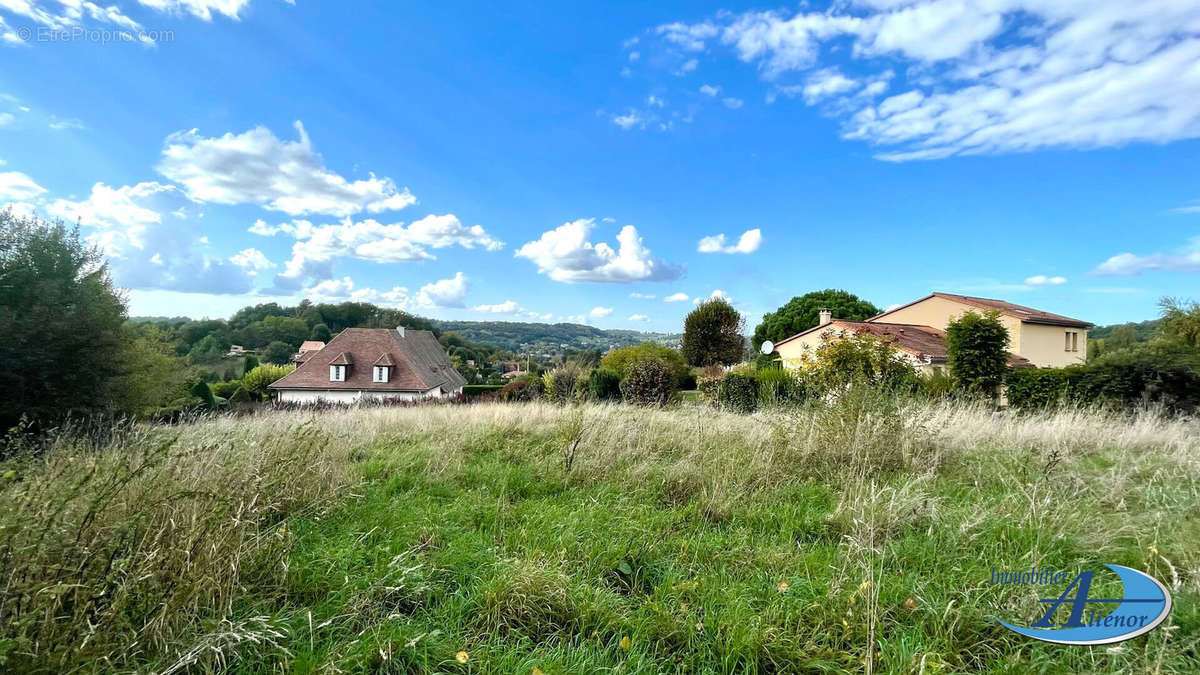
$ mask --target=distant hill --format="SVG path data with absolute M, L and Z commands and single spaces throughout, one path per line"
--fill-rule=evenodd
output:
M 1119 324 L 1100 326 L 1089 329 L 1088 334 L 1089 339 L 1106 339 L 1111 336 L 1113 328 L 1124 325 L 1130 325 L 1134 326 L 1137 336 L 1137 342 L 1143 342 L 1149 340 L 1153 335 L 1162 319 L 1154 319 L 1137 323 Z
M 442 332 L 454 332 L 471 341 L 519 353 L 548 354 L 560 353 L 567 349 L 578 350 L 598 349 L 605 351 L 612 347 L 619 347 L 648 342 L 653 342 L 676 347 L 681 335 L 629 330 L 606 330 L 581 324 L 567 323 L 554 324 L 492 321 L 433 321 Z

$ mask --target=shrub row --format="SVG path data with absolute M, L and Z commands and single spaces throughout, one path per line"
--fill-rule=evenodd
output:
M 1007 395 L 1010 406 L 1025 409 L 1041 409 L 1066 404 L 1113 404 L 1129 406 L 1158 405 L 1173 413 L 1191 413 L 1200 409 L 1200 355 L 1181 351 L 1170 352 L 1130 351 L 1115 354 L 1092 364 L 1055 369 L 1049 368 L 1010 371 L 1007 380 Z
M 625 401 L 641 405 L 662 406 L 674 399 L 680 379 L 670 363 L 652 356 L 642 358 L 625 365 L 626 373 L 623 377 L 616 371 L 605 368 L 585 370 L 572 363 L 549 371 L 541 376 L 527 375 L 515 379 L 500 389 L 497 395 L 499 400 L 507 402 L 531 401 L 544 399 L 555 403 L 566 403 L 588 401 Z

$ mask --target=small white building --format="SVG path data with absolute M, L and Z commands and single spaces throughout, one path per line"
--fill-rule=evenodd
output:
M 296 357 L 297 367 L 295 371 L 271 384 L 270 388 L 280 402 L 313 403 L 319 402 L 354 403 L 367 399 L 384 400 L 412 400 L 450 396 L 460 393 L 466 381 L 451 364 L 448 356 L 431 331 L 396 329 L 347 328 L 318 350 L 301 351 Z

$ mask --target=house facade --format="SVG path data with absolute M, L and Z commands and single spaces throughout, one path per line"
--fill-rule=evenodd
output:
M 301 403 L 355 403 L 367 400 L 414 400 L 451 396 L 461 393 L 466 381 L 453 367 L 445 350 L 430 331 L 399 329 L 348 328 L 318 349 L 300 350 L 295 359 L 297 366 L 295 371 L 269 385 L 278 401 Z
M 850 321 L 833 318 L 828 311 L 821 311 L 819 325 L 777 343 L 775 347 L 785 367 L 800 367 L 813 358 L 822 341 L 843 338 L 851 334 L 871 334 L 894 345 L 899 354 L 923 374 L 935 373 L 946 364 L 945 331 L 950 321 L 969 311 L 980 313 L 993 310 L 997 311 L 1010 336 L 1010 367 L 1061 367 L 1086 361 L 1088 322 L 998 300 L 942 293 L 934 293 L 921 299 L 885 312 L 864 321 Z
M 927 325 L 944 331 L 950 321 L 969 311 L 980 313 L 993 310 L 998 312 L 1010 336 L 1009 351 L 1026 359 L 1037 367 L 1062 367 L 1086 362 L 1087 332 L 1092 323 L 999 300 L 943 293 L 933 293 L 928 296 L 868 319 L 872 323 L 906 323 Z

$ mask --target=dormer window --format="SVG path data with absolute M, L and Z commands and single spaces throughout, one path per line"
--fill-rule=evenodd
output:
M 373 376 L 372 381 L 375 383 L 385 383 L 389 382 L 393 368 L 396 366 L 396 362 L 393 358 L 390 353 L 385 352 L 373 363 Z
M 342 365 L 330 365 L 330 382 L 345 382 L 345 370 L 346 366 Z
M 390 368 L 387 366 L 375 366 L 374 369 L 373 382 L 380 383 L 385 383 L 389 381 L 389 372 Z

